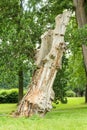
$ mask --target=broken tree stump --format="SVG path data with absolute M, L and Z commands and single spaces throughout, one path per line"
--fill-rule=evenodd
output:
M 54 99 L 54 92 L 52 88 L 54 80 L 56 76 L 56 74 L 59 68 L 61 68 L 61 62 L 63 54 L 64 50 L 65 52 L 65 47 L 64 36 L 67 24 L 68 24 L 71 13 L 72 12 L 66 11 L 59 15 L 55 18 L 56 26 L 54 30 L 49 30 L 42 35 L 41 37 L 42 43 L 41 41 L 41 46 L 40 50 L 37 55 L 38 56 L 37 58 L 36 65 L 38 66 L 36 71 L 32 79 L 32 83 L 30 87 L 29 85 L 29 89 L 27 93 L 23 98 L 15 114 L 15 115 L 20 116 L 26 116 L 28 117 L 33 115 L 34 114 L 44 115 L 44 114 L 52 109 L 52 102 Z

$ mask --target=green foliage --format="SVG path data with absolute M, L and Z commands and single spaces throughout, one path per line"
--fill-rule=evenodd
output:
M 66 104 L 68 102 L 66 97 L 64 98 L 63 96 L 61 99 L 61 103 Z
M 18 89 L 13 89 L 9 90 L 0 90 L 0 103 L 17 103 L 18 101 Z
M 31 30 L 29 24 L 30 20 L 29 16 L 27 12 L 23 13 L 23 5 L 20 5 L 20 1 L 17 0 L 13 2 L 12 1 L 8 2 L 7 0 L 4 4 L 2 2 L 1 5 L 2 6 L 7 5 L 0 11 L 2 12 L 1 15 L 2 16 L 6 15 L 0 22 L 2 26 L 1 35 L 0 39 L 2 40 L 1 44 L 0 45 L 1 55 L 0 59 L 4 58 L 4 61 L 1 60 L 4 68 L 6 70 L 10 69 L 11 70 L 19 70 L 19 66 L 23 66 L 21 67 L 26 68 L 28 63 L 24 64 L 25 59 L 26 61 L 32 58 L 33 58 L 34 46 L 35 45 L 31 43 L 31 39 L 29 33 L 30 33 L 29 31 Z M 6 66 L 3 64 L 8 63 Z M 4 22 L 3 20 L 4 18 Z M 14 11 L 11 11 L 12 10 Z
M 73 90 L 77 93 L 77 92 L 80 93 L 83 91 L 84 91 L 84 90 L 86 83 L 86 77 L 85 72 L 83 59 L 82 48 L 82 44 L 83 44 L 87 45 L 87 39 L 86 41 L 87 35 L 87 26 L 85 26 L 82 28 L 80 28 L 78 29 L 75 17 L 72 17 L 70 22 L 67 28 L 66 34 L 65 36 L 65 40 L 69 42 L 69 44 L 67 46 L 68 50 L 67 51 L 67 55 L 69 60 L 68 61 L 68 67 L 66 71 L 67 73 L 68 71 L 68 80 L 67 84 L 68 88 L 72 89 Z
M 87 45 L 87 36 L 86 38 L 87 34 L 87 24 L 86 26 L 85 24 L 83 28 L 79 28 L 77 27 L 76 18 L 74 17 L 72 17 L 70 22 L 67 28 L 66 35 L 65 34 L 65 39 L 67 42 L 68 40 L 70 44 L 68 46 L 71 51 L 73 54 L 77 54 L 79 50 L 80 52 L 81 50 L 82 43 L 83 44 Z
M 75 97 L 76 95 L 77 94 L 73 91 L 71 90 L 67 90 L 69 91 L 66 91 L 66 97 Z
M 44 6 L 42 6 L 38 12 L 38 16 L 37 14 L 38 18 L 38 21 L 40 21 L 40 25 L 42 28 L 42 32 L 47 31 L 49 29 L 50 29 L 54 28 L 55 24 L 55 17 L 59 14 L 60 14 L 66 9 L 72 9 L 73 8 L 73 4 L 72 0 L 69 0 L 67 5 L 67 0 L 62 1 L 60 0 L 53 0 L 55 1 L 51 0 L 46 0 L 44 4 Z
M 66 93 L 65 93 L 67 89 L 67 82 L 68 78 L 67 80 L 68 75 L 67 77 L 68 73 L 66 73 L 66 71 L 68 60 L 65 55 L 64 55 L 62 59 L 62 69 L 58 70 L 55 81 L 54 82 L 53 88 L 55 93 L 55 100 L 59 100 L 63 103 L 66 103 L 64 102 L 68 103 L 67 102 L 65 98 L 64 98 L 66 95 Z
M 27 87 L 28 82 L 25 81 L 25 77 L 28 75 L 30 75 L 30 79 L 34 69 L 33 64 L 35 52 L 34 50 L 35 48 L 35 44 L 39 41 L 41 33 L 39 31 L 41 27 L 39 26 L 38 28 L 38 21 L 36 24 L 35 20 L 37 17 L 37 7 L 34 11 L 32 8 L 33 7 L 37 5 L 39 1 L 35 2 L 33 1 L 29 1 L 30 6 L 31 5 L 31 9 L 29 5 L 28 6 L 26 11 L 24 8 L 24 0 L 18 0 L 12 1 L 14 0 L 6 1 L 5 0 L 2 2 L 1 0 L 0 5 L 0 10 L 1 8 L 0 15 L 0 27 L 1 25 L 0 36 L 0 87 L 4 88 L 6 87 L 8 88 L 18 87 L 18 73 L 21 67 L 25 75 L 24 80 L 24 86 L 26 85 Z M 27 70 L 30 73 L 28 74 L 27 75 Z M 27 10 L 30 9 L 31 11 Z M 31 80 L 29 79 L 28 79 L 29 81 Z

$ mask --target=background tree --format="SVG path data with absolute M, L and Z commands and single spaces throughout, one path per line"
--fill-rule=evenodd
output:
M 75 7 L 76 19 L 77 19 L 78 27 L 83 27 L 84 25 L 87 24 L 87 15 L 86 14 L 87 14 L 87 11 L 86 8 L 87 8 L 86 4 L 87 5 L 87 1 L 86 0 L 79 0 L 79 1 L 78 0 L 73 0 L 74 6 Z M 86 55 L 87 55 L 87 47 L 82 43 L 83 56 L 84 56 L 84 65 L 85 65 L 86 80 L 87 80 L 87 65 L 86 64 L 87 64 L 87 61 L 86 61 Z M 87 103 L 87 83 L 86 83 L 86 91 L 85 91 L 85 102 Z M 86 81 L 87 82 L 87 81 Z
M 82 50 L 82 43 L 84 42 L 86 45 L 86 33 L 87 35 L 86 27 L 82 28 L 83 29 L 78 29 L 76 21 L 76 18 L 74 17 L 73 16 L 70 22 L 66 32 L 66 36 L 65 38 L 68 42 L 69 40 L 68 49 L 68 54 L 69 58 L 68 63 L 68 68 L 67 70 L 69 74 L 68 79 L 68 84 L 66 85 L 71 86 L 71 87 L 76 93 L 80 93 L 79 94 L 85 90 L 86 80 L 85 72 L 84 67 L 83 59 Z
M 1 64 L 1 68 L 0 66 L 1 73 L 1 77 L 5 76 L 4 77 L 3 80 L 7 79 L 10 74 L 12 75 L 8 78 L 10 79 L 10 80 L 9 80 L 11 83 L 11 77 L 11 76 L 14 77 L 14 76 L 17 77 L 16 75 L 18 75 L 19 79 L 19 102 L 23 96 L 23 73 L 26 72 L 27 68 L 28 70 L 31 62 L 32 65 L 34 55 L 35 39 L 32 42 L 32 34 L 34 37 L 33 31 L 34 27 L 33 29 L 34 24 L 36 26 L 35 22 L 35 18 L 33 18 L 33 13 L 34 15 L 36 10 L 27 11 L 27 10 L 25 11 L 23 6 L 24 2 L 25 1 L 17 1 L 19 0 L 14 1 L 10 0 L 11 1 L 6 1 L 0 2 L 1 13 L 0 17 L 1 15 L 0 25 L 1 23 L 1 35 L 0 39 L 1 39 L 0 49 L 1 57 L 0 56 Z M 5 83 L 9 81 L 7 81 L 4 81 Z M 12 79 L 14 82 L 13 78 L 12 78 Z

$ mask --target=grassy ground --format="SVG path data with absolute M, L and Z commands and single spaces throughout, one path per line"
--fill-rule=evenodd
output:
M 59 104 L 57 105 L 53 104 L 56 108 L 51 111 L 52 112 L 47 113 L 47 115 L 43 118 L 37 117 L 39 116 L 34 116 L 30 118 L 13 118 L 8 115 L 8 113 L 10 113 L 16 109 L 16 104 L 0 104 L 0 130 L 87 130 L 87 105 L 85 104 L 84 103 L 84 98 L 69 98 L 68 104 Z

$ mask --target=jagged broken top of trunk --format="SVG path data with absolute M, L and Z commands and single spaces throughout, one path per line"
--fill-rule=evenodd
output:
M 58 14 L 60 15 L 56 16 L 55 21 L 56 25 L 55 23 L 55 29 L 53 30 L 49 30 L 42 35 L 41 38 L 41 46 L 39 51 L 37 55 L 37 58 L 36 63 L 38 67 L 40 64 L 43 65 L 40 63 L 44 63 L 43 62 L 52 51 L 54 51 L 53 49 L 55 45 L 55 48 L 60 48 L 60 45 L 63 49 L 65 47 L 64 38 L 64 36 L 67 24 L 68 24 L 69 18 L 71 16 L 71 12 L 70 11 L 66 11 L 62 14 Z
M 37 59 L 36 63 L 38 67 L 32 79 L 32 83 L 27 93 L 22 100 L 17 110 L 16 115 L 21 116 L 30 116 L 34 114 L 44 115 L 44 114 L 52 109 L 52 102 L 54 98 L 54 92 L 52 88 L 54 80 L 56 76 L 56 74 L 59 68 L 61 68 L 61 62 L 63 53 L 65 49 L 64 35 L 65 33 L 67 23 L 68 25 L 69 18 L 71 14 L 71 12 L 67 11 L 66 12 L 62 12 L 64 13 L 59 15 L 55 18 L 56 23 L 55 28 L 54 30 L 49 30 L 42 35 L 41 37 L 42 43 L 41 41 L 41 46 L 40 50 L 37 55 Z

